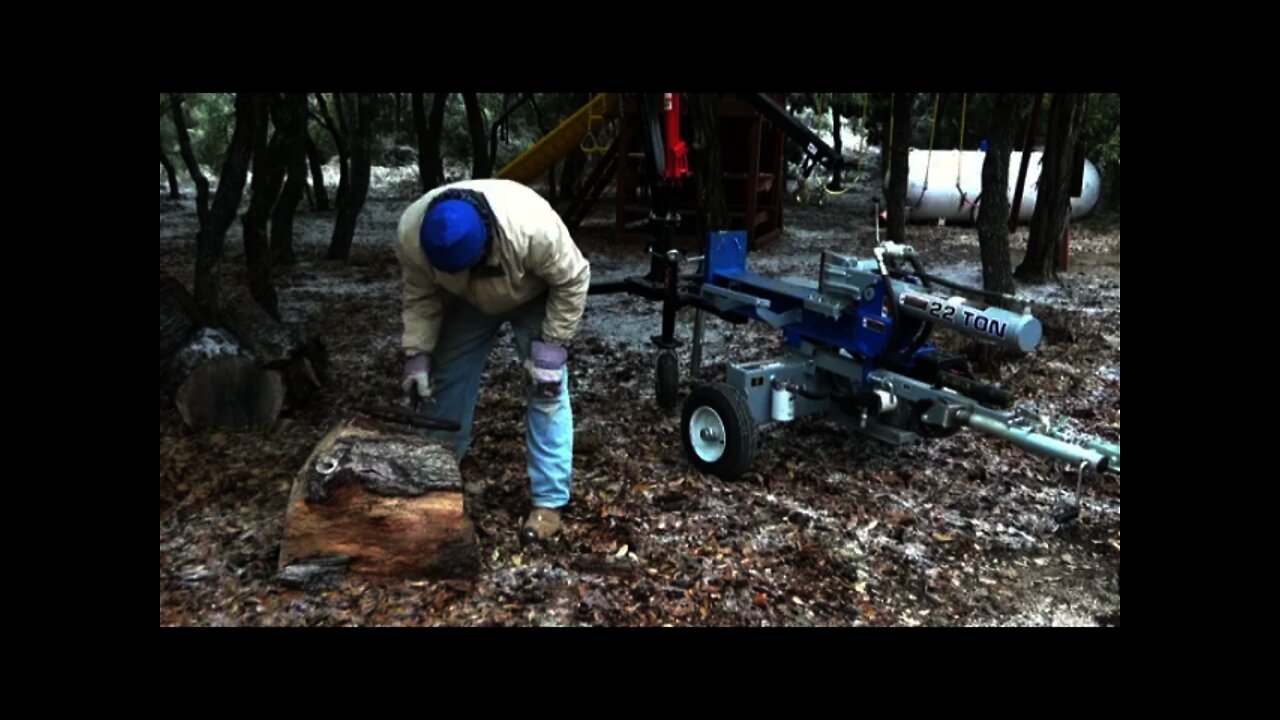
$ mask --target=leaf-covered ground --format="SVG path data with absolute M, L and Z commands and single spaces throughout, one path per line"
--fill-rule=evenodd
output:
M 279 275 L 283 313 L 322 334 L 331 354 L 333 382 L 313 406 L 287 409 L 272 432 L 190 434 L 163 398 L 160 407 L 160 625 L 1119 625 L 1120 485 L 1116 477 L 1085 477 L 1080 519 L 1058 526 L 1052 511 L 1074 491 L 1075 476 L 1007 444 L 966 431 L 943 441 L 893 448 L 814 419 L 764 430 L 752 473 L 733 483 L 693 471 L 681 454 L 678 413 L 658 410 L 653 397 L 653 351 L 646 339 L 660 329 L 659 306 L 625 295 L 592 297 L 571 365 L 576 426 L 574 494 L 563 539 L 552 548 L 522 551 L 515 536 L 529 503 L 524 465 L 522 380 L 508 336 L 494 346 L 477 409 L 473 450 L 461 466 L 484 558 L 478 582 L 382 582 L 354 579 L 331 591 L 303 593 L 273 583 L 288 488 L 313 446 L 351 404 L 394 397 L 400 365 L 399 272 L 391 248 L 399 213 L 412 197 L 375 180 L 375 190 L 361 218 L 350 264 L 322 261 L 333 215 L 303 212 L 297 221 L 301 262 Z M 1077 429 L 1119 442 L 1120 406 L 1119 218 L 1102 216 L 1073 227 L 1073 266 L 1059 284 L 1021 289 L 1047 326 L 1044 343 L 1021 359 L 986 355 L 953 336 L 942 341 L 971 352 L 985 378 L 999 382 L 1037 411 L 1066 415 Z M 784 239 L 750 257 L 753 268 L 779 276 L 815 277 L 821 249 L 857 254 L 875 238 L 867 196 L 853 191 L 820 207 L 786 207 Z M 909 226 L 909 240 L 937 273 L 977 284 L 978 250 L 974 228 Z M 767 358 L 778 353 L 776 333 L 764 325 L 731 326 L 710 318 L 701 381 L 722 378 L 725 363 Z M 644 267 L 639 248 L 612 246 L 612 200 L 605 198 L 577 236 L 598 280 L 624 276 Z M 189 284 L 194 260 L 195 215 L 192 200 L 166 201 L 161 194 L 160 266 Z M 243 282 L 243 256 L 238 222 L 228 235 L 225 283 Z M 1023 229 L 1014 240 L 1015 264 L 1025 245 Z M 684 316 L 679 330 L 687 340 L 691 323 Z

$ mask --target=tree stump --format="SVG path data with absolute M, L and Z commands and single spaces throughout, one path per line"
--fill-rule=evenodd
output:
M 464 511 L 463 490 L 456 457 L 451 447 L 424 436 L 359 417 L 341 422 L 319 443 L 296 478 L 289 499 L 279 563 L 281 583 L 307 589 L 334 585 L 347 572 L 371 576 L 402 578 L 473 578 L 479 569 L 479 551 L 474 526 Z
M 285 389 L 279 371 L 261 369 L 255 361 L 242 356 L 222 356 L 212 358 L 201 364 L 189 375 L 176 392 L 175 403 L 183 419 L 189 427 L 199 430 L 219 428 L 238 429 L 255 428 L 262 429 L 270 427 L 278 417 L 285 398 Z
M 180 281 L 160 273 L 160 390 L 162 398 L 172 398 L 189 427 L 200 429 L 223 428 L 235 429 L 271 427 L 286 403 L 295 408 L 312 400 L 326 380 L 328 356 L 321 339 L 309 336 L 300 328 L 276 320 L 245 294 L 229 297 L 216 318 L 205 317 Z

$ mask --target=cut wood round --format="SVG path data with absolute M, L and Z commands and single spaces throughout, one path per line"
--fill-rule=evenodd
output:
M 454 450 L 441 442 L 374 421 L 352 419 L 338 424 L 316 447 L 295 480 L 289 500 L 279 562 L 280 582 L 298 587 L 322 587 L 335 581 L 343 572 L 395 578 L 472 578 L 479 571 L 479 552 L 474 526 L 465 513 L 462 483 Z
M 226 428 L 231 429 L 256 429 L 270 427 L 278 417 L 284 401 L 284 386 L 279 371 L 261 369 L 254 360 L 241 356 L 221 356 L 212 358 L 197 367 L 178 388 L 175 402 L 185 422 L 194 429 Z

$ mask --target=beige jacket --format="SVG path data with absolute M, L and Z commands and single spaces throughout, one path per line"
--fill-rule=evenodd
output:
M 535 191 L 520 183 L 498 179 L 479 179 L 459 182 L 433 189 L 406 209 L 399 223 L 397 251 L 404 275 L 403 346 L 408 355 L 435 350 L 447 304 L 459 297 L 489 315 L 501 314 L 534 299 L 549 290 L 542 334 L 544 342 L 564 344 L 577 332 L 585 306 L 590 279 L 589 264 L 578 249 L 557 212 Z M 494 238 L 492 252 L 477 266 L 457 274 L 442 273 L 430 265 L 419 245 L 419 230 L 428 204 L 446 189 L 469 189 L 483 194 L 494 214 L 498 237 Z

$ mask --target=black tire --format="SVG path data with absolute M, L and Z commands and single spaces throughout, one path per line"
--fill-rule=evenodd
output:
M 673 352 L 669 350 L 664 350 L 658 353 L 655 377 L 655 392 L 658 404 L 661 408 L 669 410 L 676 406 L 679 394 L 679 379 L 678 360 Z
M 687 457 L 692 465 L 700 471 L 717 476 L 725 480 L 735 480 L 751 467 L 757 447 L 757 425 L 746 404 L 746 400 L 741 391 L 727 384 L 718 383 L 696 386 L 686 400 L 682 408 L 681 431 L 682 443 Z M 699 416 L 699 423 L 706 429 L 705 422 L 718 423 L 723 429 L 723 452 L 717 457 L 706 459 L 707 448 L 703 447 L 701 456 L 690 433 L 695 413 L 704 408 L 714 412 L 714 417 L 702 412 Z

